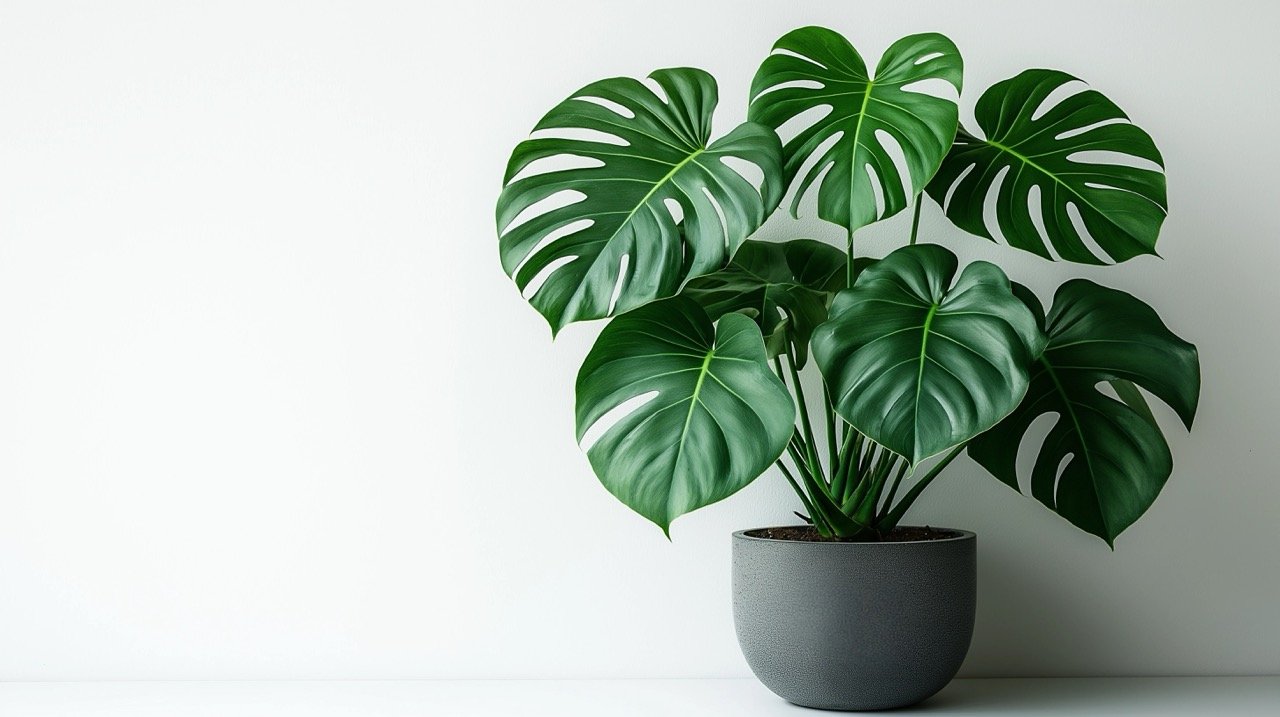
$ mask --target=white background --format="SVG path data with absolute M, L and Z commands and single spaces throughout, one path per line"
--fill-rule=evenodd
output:
M 967 675 L 1280 673 L 1280 493 L 1276 434 L 1280 227 L 1277 200 L 1277 7 L 1270 3 L 684 2 L 338 3 L 0 3 L 0 679 L 71 679 L 745 676 L 729 612 L 729 531 L 787 520 L 796 503 L 773 472 L 728 501 L 676 521 L 670 542 L 599 487 L 572 438 L 572 379 L 599 326 L 575 324 L 556 341 L 498 267 L 492 212 L 507 154 L 545 110 L 588 81 L 677 65 L 704 67 L 721 80 L 720 133 L 744 119 L 748 81 L 775 38 L 797 25 L 824 24 L 847 34 L 871 62 L 899 35 L 934 29 L 952 36 L 967 60 L 962 119 L 983 88 L 1028 66 L 1058 67 L 1090 80 L 1154 135 L 1167 160 L 1171 211 L 1155 257 L 1104 270 L 1054 264 L 957 233 L 928 205 L 921 233 L 969 258 L 991 258 L 1044 295 L 1077 273 L 1140 294 L 1201 351 L 1205 388 L 1195 431 L 1189 437 L 1161 406 L 1178 467 L 1152 511 L 1119 539 L 1115 552 L 962 461 L 919 502 L 913 520 L 973 529 L 980 534 L 980 609 Z M 882 254 L 907 232 L 906 215 L 859 235 L 866 254 Z M 769 238 L 842 236 L 832 225 L 779 222 Z

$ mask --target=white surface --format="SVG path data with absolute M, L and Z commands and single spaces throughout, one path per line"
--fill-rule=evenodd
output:
M 785 703 L 752 679 L 687 680 L 328 682 L 0 683 L 0 713 L 33 717 L 415 717 L 655 717 L 762 717 L 811 715 L 815 712 Z M 1271 677 L 993 679 L 957 681 L 918 707 L 897 714 L 964 715 L 1126 716 L 1211 715 L 1218 717 L 1274 715 L 1280 707 L 1280 678 Z
M 1279 4 L 1267 2 L 810 2 L 802 0 L 603 2 L 374 2 L 64 3 L 7 0 L 0 5 L 0 548 L 0 679 L 71 679 L 746 676 L 729 616 L 729 531 L 789 520 L 796 504 L 773 474 L 729 500 L 676 522 L 671 543 L 600 488 L 572 439 L 572 378 L 598 326 L 571 326 L 557 342 L 499 269 L 491 212 L 508 152 L 544 111 L 589 80 L 676 65 L 703 66 L 721 80 L 720 132 L 743 120 L 749 79 L 774 40 L 792 27 L 820 22 L 848 34 L 872 61 L 897 36 L 932 29 L 950 34 L 966 56 L 962 117 L 985 87 L 1030 65 L 1063 68 L 1090 80 L 1155 136 L 1169 165 L 1171 213 L 1155 257 L 1105 271 L 1053 264 L 950 231 L 931 206 L 922 231 L 967 256 L 993 259 L 1043 293 L 1077 271 L 1141 295 L 1202 349 L 1205 393 L 1195 433 L 1188 438 L 1163 408 L 1178 467 L 1155 508 L 1110 550 L 962 462 L 924 498 L 913 518 L 979 532 L 981 599 L 967 674 L 1280 673 L 1277 427 L 1280 228 L 1275 179 Z M 859 237 L 868 253 L 880 253 L 908 227 L 906 214 Z M 780 223 L 772 236 L 840 237 L 833 226 Z

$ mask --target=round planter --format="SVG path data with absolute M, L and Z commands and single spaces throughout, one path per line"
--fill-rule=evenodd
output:
M 971 532 L 945 529 L 956 537 L 908 542 L 810 542 L 753 537 L 745 530 L 733 534 L 734 619 L 739 642 L 750 668 L 764 685 L 785 700 L 802 706 L 833 710 L 878 710 L 914 705 L 939 691 L 955 676 L 968 650 L 974 623 L 976 599 L 976 535 Z

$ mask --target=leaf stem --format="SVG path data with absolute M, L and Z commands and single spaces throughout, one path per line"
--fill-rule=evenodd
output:
M 853 534 L 865 528 L 865 525 L 856 524 L 843 514 L 829 494 L 826 487 L 805 463 L 801 455 L 799 437 L 795 436 L 788 446 L 789 453 L 797 467 L 808 491 L 814 513 L 811 517 L 816 528 L 824 536 L 836 535 L 844 536 Z
M 846 288 L 852 288 L 854 281 L 854 256 L 853 233 L 852 228 L 847 228 L 846 256 L 847 260 L 846 269 Z
M 800 486 L 794 476 L 786 466 L 781 457 L 776 460 L 776 464 L 799 498 L 808 514 L 810 519 L 816 527 L 821 516 L 817 516 L 813 505 L 805 492 Z
M 834 482 L 838 465 L 838 449 L 836 424 L 837 419 L 829 387 L 823 381 L 823 390 L 825 405 L 824 415 L 826 427 L 828 448 L 828 474 Z
M 865 441 L 863 453 L 857 465 L 857 481 L 846 485 L 846 488 L 853 488 L 843 496 L 843 506 L 846 510 L 855 511 L 866 498 L 868 492 L 872 487 L 874 477 L 871 470 L 875 458 L 879 449 L 879 445 L 872 441 Z
M 865 450 L 858 465 L 858 472 L 860 477 L 865 474 L 869 473 L 880 446 L 873 441 L 864 446 Z
M 877 524 L 884 519 L 888 515 L 890 506 L 893 504 L 905 474 L 911 466 L 910 461 L 904 460 L 899 466 L 885 499 L 883 505 L 883 510 L 877 519 Z
M 852 446 L 856 456 L 856 441 L 853 436 L 854 430 L 851 425 L 846 424 L 844 435 L 835 466 L 832 470 L 832 491 L 833 497 L 843 500 L 847 480 L 849 472 L 850 450 Z
M 865 479 L 867 489 L 861 496 L 854 507 L 854 520 L 866 525 L 873 525 L 877 506 L 885 485 L 886 471 L 883 467 L 889 463 L 891 454 L 886 448 L 877 459 L 875 466 Z
M 914 211 L 909 244 L 914 246 L 917 242 L 918 229 L 923 203 L 923 193 L 916 197 L 916 204 Z
M 798 404 L 801 421 L 801 427 L 803 431 L 810 465 L 816 477 L 821 475 L 821 467 L 816 454 L 812 423 L 810 419 L 807 405 L 796 364 L 794 348 L 788 344 L 787 365 L 791 374 L 794 392 Z
M 925 488 L 967 447 L 967 441 L 956 446 L 950 451 L 922 477 L 916 483 L 903 497 L 896 506 L 890 509 L 885 518 L 885 528 L 890 529 L 896 525 Z
M 858 486 L 860 478 L 860 464 L 861 456 L 866 440 L 865 435 L 859 432 L 855 432 L 852 446 L 842 467 L 842 490 L 838 498 L 844 503 L 848 501 Z

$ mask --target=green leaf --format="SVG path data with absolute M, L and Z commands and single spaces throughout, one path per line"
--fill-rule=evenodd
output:
M 1093 264 L 1120 262 L 1141 254 L 1154 254 L 1158 232 L 1168 210 L 1162 158 L 1149 134 L 1131 123 L 1116 105 L 1093 89 L 1070 96 L 1047 109 L 1050 94 L 1077 78 L 1054 70 L 1029 70 L 990 87 L 977 102 L 975 116 L 986 140 L 962 130 L 927 190 L 956 225 L 972 234 L 996 239 L 984 218 L 984 202 L 995 191 L 995 215 L 1001 233 L 1010 245 L 1052 259 L 1049 244 L 1063 260 Z M 1090 248 L 1072 216 L 1073 212 L 1098 249 Z
M 1016 464 L 1017 451 L 1031 423 L 1042 414 L 1057 414 L 1057 419 L 1043 442 L 1031 472 L 1030 487 L 1032 496 L 1082 529 L 1110 543 L 1149 508 L 1172 472 L 1172 457 L 1164 437 L 1139 393 L 1136 400 L 1122 385 L 1115 385 L 1119 401 L 1097 390 L 1101 382 L 1136 384 L 1170 405 L 1189 430 L 1197 408 L 1200 380 L 1197 349 L 1170 332 L 1151 308 L 1129 294 L 1077 278 L 1059 288 L 1045 323 L 1049 344 L 1032 371 L 1030 387 L 1021 405 L 1007 419 L 969 444 L 969 455 L 996 477 L 1017 490 L 1019 486 Z
M 1132 381 L 1121 379 L 1109 381 L 1118 398 L 1151 424 L 1158 427 L 1158 422 L 1148 403 L 1138 387 Z
M 755 479 L 781 455 L 794 428 L 794 403 L 780 380 L 768 368 L 760 332 L 752 320 L 736 312 L 723 316 L 715 326 L 704 310 L 691 299 L 679 295 L 623 314 L 606 326 L 583 364 L 577 379 L 577 433 L 579 442 L 598 421 L 631 401 L 633 410 L 608 427 L 586 451 L 593 469 L 606 488 L 628 506 L 666 530 L 677 516 L 727 497 Z
M 861 433 L 914 463 L 957 445 L 990 428 L 1017 406 L 1027 387 L 1029 362 L 1042 348 L 1045 340 L 1030 310 L 1012 294 L 1009 281 L 1000 269 L 986 262 L 973 262 L 956 277 L 957 259 L 950 251 L 935 245 L 904 246 L 863 271 L 852 288 L 840 293 L 831 307 L 831 319 L 817 329 L 812 340 L 815 359 L 833 393 L 837 411 Z
M 817 193 L 818 216 L 852 231 L 905 209 L 933 175 L 956 135 L 958 114 L 955 102 L 925 94 L 913 84 L 932 79 L 950 84 L 960 92 L 963 64 L 955 44 L 940 34 L 911 35 L 896 42 L 883 54 L 873 78 L 860 55 L 843 36 L 822 27 L 806 27 L 789 32 L 774 45 L 774 53 L 763 62 L 752 83 L 749 119 L 776 129 L 802 114 L 822 107 L 830 110 L 790 139 L 784 146 L 785 167 L 788 184 L 803 174 L 791 210 L 794 215 L 804 194 L 822 176 Z M 900 147 L 905 166 L 895 164 L 894 141 Z M 839 135 L 819 157 L 814 154 Z M 802 173 L 809 159 L 817 160 Z
M 828 307 L 835 293 L 846 286 L 846 254 L 826 243 L 805 239 L 781 243 L 750 240 L 741 246 L 729 266 L 718 272 L 694 279 L 683 289 L 682 294 L 696 300 L 714 320 L 730 312 L 739 312 L 754 318 L 764 335 L 769 359 L 785 351 L 789 339 L 798 353 L 798 365 L 802 367 L 806 359 L 809 339 L 815 327 L 827 319 Z
M 699 69 L 662 69 L 649 76 L 666 97 L 661 97 L 638 80 L 614 77 L 588 85 L 550 111 L 534 128 L 545 135 L 519 143 L 511 156 L 496 209 L 502 266 L 556 331 L 573 321 L 602 318 L 676 293 L 685 279 L 721 269 L 742 241 L 759 227 L 781 200 L 780 142 L 769 128 L 747 122 L 713 143 L 708 144 L 717 94 L 714 78 Z M 540 160 L 575 161 L 577 166 L 518 177 Z M 537 214 L 541 202 L 568 192 L 583 195 L 576 202 Z M 748 162 L 764 176 L 759 189 L 725 160 Z M 582 129 L 596 133 L 580 139 Z

